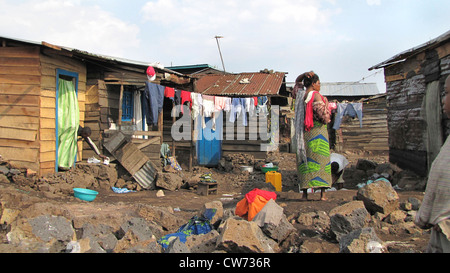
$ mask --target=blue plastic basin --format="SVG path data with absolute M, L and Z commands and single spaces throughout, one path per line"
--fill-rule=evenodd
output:
M 75 197 L 85 201 L 89 201 L 89 202 L 94 200 L 98 194 L 96 191 L 82 188 L 74 188 L 74 195 Z

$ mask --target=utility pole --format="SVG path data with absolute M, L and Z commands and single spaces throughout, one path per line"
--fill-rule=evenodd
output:
M 224 73 L 226 72 L 225 69 L 224 63 L 220 47 L 219 43 L 219 39 L 221 38 L 225 38 L 222 36 L 215 36 L 216 41 L 217 43 L 220 56 L 221 59 L 224 72 Z

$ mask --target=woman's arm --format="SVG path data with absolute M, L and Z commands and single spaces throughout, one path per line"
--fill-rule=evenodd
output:
M 322 107 L 318 106 L 316 110 L 318 113 L 317 112 L 317 117 L 321 119 L 325 124 L 327 124 L 331 122 L 331 114 L 329 110 L 329 107 L 327 98 L 320 95 L 319 92 L 316 92 L 314 96 L 314 102 L 317 102 L 324 103 L 324 106 L 322 103 Z
M 302 83 L 302 82 L 305 77 L 308 78 L 309 78 L 315 75 L 316 74 L 312 71 L 308 72 L 306 72 L 298 76 L 296 80 L 296 83 Z

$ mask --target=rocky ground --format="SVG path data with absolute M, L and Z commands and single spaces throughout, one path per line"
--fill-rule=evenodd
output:
M 161 172 L 156 190 L 142 190 L 117 163 L 108 165 L 80 163 L 74 170 L 38 178 L 32 171 L 13 166 L 5 159 L 0 160 L 0 253 L 111 252 L 140 252 L 151 253 L 174 252 L 253 252 L 312 253 L 364 252 L 405 253 L 420 253 L 425 250 L 430 235 L 429 230 L 421 230 L 414 225 L 413 220 L 423 197 L 425 179 L 386 163 L 386 157 L 354 153 L 345 153 L 350 162 L 344 173 L 344 188 L 339 190 L 333 189 L 327 192 L 328 201 L 318 201 L 320 193 L 311 193 L 308 200 L 302 200 L 296 184 L 295 155 L 287 153 L 273 153 L 260 162 L 246 155 L 233 155 L 225 157 L 217 168 L 195 167 L 190 173 L 184 164 L 181 172 Z M 278 193 L 271 211 L 281 211 L 275 223 L 247 221 L 233 214 L 237 204 L 250 191 L 256 188 L 273 191 L 271 184 L 265 183 L 265 176 L 260 170 L 260 166 L 266 162 L 277 164 L 282 175 L 283 191 Z M 195 215 L 200 215 L 206 208 L 216 208 L 217 212 L 212 231 L 206 234 L 189 236 L 185 244 L 175 239 L 166 250 L 157 242 L 162 236 L 175 232 Z M 200 175 L 209 171 L 218 183 L 218 194 L 205 196 L 197 194 L 196 187 Z M 73 198 L 73 189 L 77 187 L 94 189 L 100 193 L 92 203 Z M 111 186 L 136 190 L 130 193 L 113 193 Z M 388 179 L 390 183 L 375 182 L 358 189 L 361 185 L 380 177 Z M 255 167 L 252 173 L 240 170 L 242 165 Z

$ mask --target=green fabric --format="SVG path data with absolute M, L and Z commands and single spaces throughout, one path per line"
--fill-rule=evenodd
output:
M 330 157 L 329 138 L 327 128 L 327 126 L 317 121 L 314 121 L 314 127 L 308 132 L 304 132 L 304 137 L 307 160 L 306 162 L 297 163 L 298 174 L 301 190 L 312 188 L 328 188 L 332 186 Z
M 58 103 L 58 139 L 59 143 L 58 150 L 58 166 L 60 167 L 69 168 L 73 166 L 77 150 L 77 133 L 79 125 L 79 109 L 76 91 L 75 92 L 75 87 L 72 81 L 66 80 L 59 78 Z

